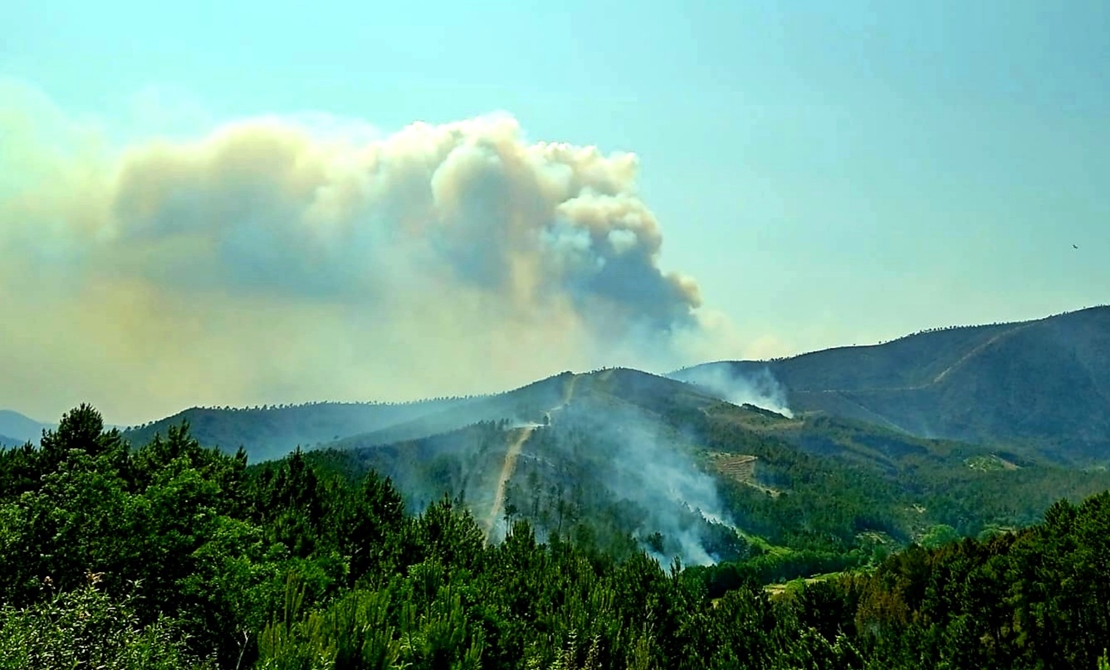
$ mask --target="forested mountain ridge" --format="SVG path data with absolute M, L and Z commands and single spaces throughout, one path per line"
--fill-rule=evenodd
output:
M 839 555 L 853 550 L 870 551 L 877 537 L 890 548 L 927 537 L 943 529 L 954 534 L 971 535 L 1034 523 L 1048 506 L 1060 498 L 1076 500 L 1110 487 L 1110 473 L 1062 468 L 1045 460 L 959 442 L 928 440 L 858 422 L 819 416 L 789 418 L 751 406 L 738 407 L 698 392 L 692 387 L 635 371 L 618 369 L 561 378 L 533 389 L 533 407 L 519 403 L 515 420 L 486 421 L 443 433 L 386 444 L 341 440 L 319 455 L 333 468 L 358 476 L 370 469 L 393 478 L 409 507 L 418 511 L 446 494 L 470 510 L 486 533 L 498 538 L 514 519 L 526 519 L 540 534 L 585 532 L 608 552 L 627 553 L 645 545 L 665 562 L 675 554 L 694 564 L 733 559 L 748 551 L 747 542 L 733 543 L 731 525 L 776 545 Z M 630 546 L 620 544 L 626 536 L 639 540 Z M 560 404 L 542 411 L 556 397 Z
M 727 361 L 694 366 L 666 375 L 681 382 L 704 380 L 747 387 L 756 403 L 779 412 L 791 410 L 856 420 L 917 436 L 989 444 L 996 448 L 1034 451 L 1067 464 L 1105 463 L 1110 454 L 1110 307 L 1098 307 L 1027 322 L 935 329 L 874 346 L 840 347 L 772 361 Z M 348 439 L 341 447 L 372 446 L 426 437 L 482 421 L 509 420 L 516 404 L 540 407 L 548 400 L 528 401 L 576 376 L 566 372 L 506 393 L 464 398 L 449 398 L 402 403 L 314 403 L 246 408 L 195 407 L 127 430 L 128 438 L 140 444 L 186 419 L 202 443 L 220 447 L 230 453 L 243 446 L 253 460 L 279 458 L 296 447 L 309 448 Z M 35 441 L 46 426 L 9 410 L 0 410 L 0 433 L 15 442 Z M 654 389 L 651 393 L 660 398 L 674 391 Z M 713 394 L 730 398 L 718 388 Z
M 370 469 L 393 479 L 410 509 L 420 511 L 445 495 L 467 507 L 491 537 L 502 537 L 515 517 L 527 519 L 538 532 L 588 532 L 607 551 L 627 553 L 645 545 L 665 562 L 675 554 L 694 564 L 736 559 L 748 551 L 727 529 L 731 523 L 776 545 L 837 554 L 872 547 L 876 532 L 890 548 L 929 536 L 939 528 L 972 537 L 989 529 L 1018 527 L 1033 522 L 1057 498 L 1076 500 L 1110 486 L 1110 472 L 1075 472 L 1022 452 L 950 441 L 922 439 L 867 423 L 816 414 L 787 417 L 750 406 L 739 407 L 698 386 L 634 370 L 616 368 L 581 374 L 563 373 L 502 394 L 396 405 L 333 404 L 239 410 L 192 410 L 189 430 L 203 444 L 232 453 L 235 443 L 243 444 L 251 461 L 275 457 L 294 447 L 293 434 L 330 452 L 334 467 L 360 475 Z M 168 420 L 123 434 L 132 443 L 141 444 L 174 425 Z M 328 442 L 327 433 L 370 426 L 376 430 Z M 275 450 L 277 437 L 287 440 L 283 450 Z
M 187 421 L 193 434 L 205 445 L 220 447 L 230 454 L 242 446 L 253 461 L 280 458 L 299 446 L 306 449 L 315 447 L 354 448 L 381 445 L 422 438 L 455 430 L 484 421 L 539 422 L 548 410 L 561 404 L 565 393 L 573 394 L 579 383 L 615 397 L 621 396 L 652 411 L 663 411 L 672 406 L 675 398 L 693 397 L 704 406 L 716 401 L 716 397 L 667 378 L 634 370 L 608 369 L 594 373 L 576 374 L 565 372 L 503 393 L 462 398 L 445 398 L 403 403 L 313 403 L 297 405 L 244 408 L 192 408 L 169 417 L 123 431 L 134 443 L 144 443 L 158 433 L 165 434 L 170 427 Z
M 875 560 L 871 568 L 791 587 L 772 598 L 760 584 L 773 553 L 754 551 L 744 560 L 703 568 L 665 567 L 638 550 L 617 559 L 582 537 L 553 533 L 543 541 L 519 518 L 499 543 L 486 543 L 480 521 L 445 499 L 414 516 L 389 480 L 338 470 L 328 456 L 350 452 L 295 453 L 284 459 L 249 468 L 245 457 L 203 448 L 180 427 L 142 447 L 133 447 L 86 406 L 68 413 L 38 448 L 0 450 L 0 667 L 219 668 L 601 669 L 786 668 L 1097 668 L 1110 631 L 1110 492 L 1077 503 L 1058 502 L 1031 528 L 924 549 L 916 546 Z
M 743 361 L 712 363 L 677 371 L 671 376 L 688 381 L 725 376 L 747 377 L 768 371 L 783 387 L 792 411 L 816 412 L 863 421 L 923 437 L 943 438 L 1030 449 L 1064 462 L 1105 463 L 1110 457 L 1110 307 L 1096 307 L 1028 322 L 943 329 L 911 335 L 881 345 L 837 348 L 766 362 Z
M 452 398 L 427 400 L 408 403 L 345 403 L 327 402 L 243 408 L 195 407 L 163 419 L 125 430 L 125 436 L 137 443 L 145 443 L 159 433 L 165 435 L 169 427 L 188 421 L 194 434 L 206 445 L 219 447 L 230 453 L 242 446 L 254 461 L 283 457 L 297 447 L 308 448 L 357 434 L 374 431 L 419 417 L 449 406 L 465 405 L 473 399 Z

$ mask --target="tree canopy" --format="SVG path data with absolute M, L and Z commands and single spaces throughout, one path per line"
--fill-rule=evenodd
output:
M 950 542 L 953 528 L 937 528 L 927 547 L 912 545 L 867 568 L 791 585 L 776 595 L 766 589 L 770 553 L 754 551 L 730 563 L 701 568 L 660 564 L 638 547 L 616 556 L 601 545 L 554 533 L 541 538 L 527 521 L 517 518 L 501 543 L 487 544 L 483 529 L 465 508 L 447 497 L 412 515 L 392 482 L 372 472 L 351 475 L 318 456 L 297 451 L 280 461 L 249 468 L 245 455 L 203 448 L 182 424 L 137 449 L 105 425 L 95 409 L 84 405 L 66 414 L 40 445 L 0 450 L 0 667 L 213 668 L 917 668 L 921 667 L 1098 668 L 1110 635 L 1110 493 L 1052 505 L 1040 523 L 1016 532 Z M 838 555 L 835 542 L 822 548 L 815 542 L 808 573 L 860 564 L 817 560 Z

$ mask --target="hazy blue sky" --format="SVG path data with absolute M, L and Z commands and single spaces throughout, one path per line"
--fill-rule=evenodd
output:
M 37 87 L 68 116 L 105 118 L 116 136 L 201 131 L 222 120 L 259 114 L 319 111 L 361 120 L 390 133 L 417 119 L 440 124 L 503 109 L 517 118 L 530 141 L 557 141 L 636 153 L 640 160 L 639 195 L 658 217 L 663 236 L 662 266 L 697 278 L 707 307 L 728 313 L 740 334 L 768 355 L 885 339 L 933 325 L 1032 318 L 1110 300 L 1110 2 L 1028 2 L 725 2 L 348 2 L 14 2 L 0 9 L 0 74 Z

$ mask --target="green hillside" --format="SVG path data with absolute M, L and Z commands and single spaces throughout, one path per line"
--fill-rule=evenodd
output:
M 359 436 L 331 443 L 319 457 L 354 478 L 371 469 L 393 478 L 409 506 L 419 511 L 444 495 L 461 503 L 481 522 L 485 533 L 498 536 L 516 519 L 525 519 L 540 533 L 568 533 L 620 556 L 644 546 L 664 558 L 676 555 L 691 563 L 731 560 L 748 552 L 751 537 L 779 546 L 841 555 L 854 550 L 873 552 L 877 538 L 887 549 L 920 540 L 941 529 L 969 536 L 1032 524 L 1058 498 L 1077 500 L 1110 487 L 1110 472 L 1067 468 L 1040 457 L 961 442 L 923 439 L 862 422 L 818 415 L 789 418 L 754 407 L 725 404 L 689 385 L 635 371 L 617 369 L 582 375 L 564 375 L 506 394 L 475 402 L 484 420 L 435 433 L 453 409 L 426 423 L 415 422 L 405 430 L 423 436 L 382 445 L 380 437 Z M 740 530 L 744 542 L 736 542 L 732 524 Z
M 783 386 L 792 410 L 855 419 L 917 436 L 963 440 L 1034 452 L 1062 462 L 1103 463 L 1110 459 L 1110 307 L 1098 307 L 1028 322 L 946 329 L 916 334 L 880 345 L 831 349 L 768 362 L 725 362 L 698 366 L 673 373 L 680 380 L 720 372 L 739 380 L 767 371 Z
M 732 524 L 750 538 L 761 538 L 776 546 L 837 553 L 873 550 L 877 537 L 885 548 L 902 546 L 943 528 L 967 536 L 1030 524 L 1057 498 L 1075 500 L 1110 487 L 1110 473 L 1066 467 L 1019 446 L 920 438 L 884 425 L 812 411 L 790 418 L 752 406 L 726 404 L 704 388 L 630 369 L 608 369 L 586 374 L 564 373 L 499 395 L 401 405 L 317 405 L 249 410 L 193 410 L 181 416 L 203 443 L 224 448 L 241 443 L 252 461 L 280 456 L 299 444 L 326 450 L 333 467 L 357 477 L 371 469 L 394 480 L 410 508 L 420 511 L 445 495 L 467 507 L 491 537 L 502 536 L 514 519 L 526 519 L 540 533 L 571 532 L 603 549 L 623 555 L 645 546 L 662 558 L 678 555 L 688 562 L 706 563 L 742 557 L 750 541 L 736 542 Z M 174 424 L 166 420 L 123 435 L 137 445 Z M 322 436 L 342 430 L 357 433 L 334 440 Z

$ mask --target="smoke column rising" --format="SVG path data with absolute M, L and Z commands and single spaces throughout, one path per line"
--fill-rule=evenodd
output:
M 672 365 L 695 342 L 700 354 L 713 336 L 701 319 L 698 287 L 690 277 L 660 270 L 661 226 L 635 191 L 637 160 L 633 154 L 604 154 L 595 148 L 526 141 L 517 121 L 503 113 L 442 125 L 415 123 L 391 135 L 370 136 L 366 125 L 313 123 L 313 118 L 261 117 L 224 125 L 195 140 L 136 140 L 116 151 L 98 126 L 75 122 L 34 91 L 8 83 L 0 86 L 8 102 L 0 118 L 0 302 L 4 307 L 0 328 L 0 403 L 46 417 L 80 401 L 91 400 L 116 422 L 140 421 L 193 404 L 245 404 L 323 399 L 403 398 L 497 390 L 563 369 L 599 367 L 620 351 L 626 363 Z

